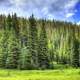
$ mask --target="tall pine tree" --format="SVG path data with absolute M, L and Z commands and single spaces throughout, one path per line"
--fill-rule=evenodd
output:
M 50 62 L 48 50 L 48 45 L 46 32 L 45 27 L 45 22 L 46 21 L 42 20 L 42 25 L 40 34 L 38 44 L 39 44 L 38 51 L 38 57 L 39 65 L 40 69 L 45 69 L 50 68 Z

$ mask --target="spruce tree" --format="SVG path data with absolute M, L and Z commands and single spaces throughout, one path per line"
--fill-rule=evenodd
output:
M 19 25 L 18 25 L 18 19 L 15 13 L 15 14 L 12 16 L 12 20 L 11 20 L 12 22 L 10 23 L 9 21 L 11 21 L 9 20 L 7 22 L 8 25 L 10 25 L 11 28 L 11 30 L 8 31 L 8 34 L 9 34 L 9 39 L 8 39 L 8 56 L 7 55 L 6 66 L 7 68 L 18 68 L 18 64 L 20 64 L 18 63 L 19 62 L 19 55 L 20 55 L 20 43 L 19 43 L 20 41 L 19 41 Z M 12 23 L 12 24 L 11 23 Z M 10 24 L 11 24 L 11 25 Z
M 79 58 L 80 54 L 79 53 L 79 44 L 80 44 L 78 40 L 75 38 L 73 41 L 73 50 L 72 59 L 73 63 L 72 61 L 73 66 L 77 68 L 78 67 L 80 66 L 79 61 L 80 56 Z
M 11 32 L 9 36 L 8 43 L 8 53 L 6 63 L 6 68 L 14 69 L 18 68 L 18 67 L 19 63 L 18 65 L 19 60 L 20 50 L 18 42 L 18 39 L 16 38 L 14 33 L 12 32 L 14 31 L 9 31 Z
M 7 26 L 4 27 L 8 30 L 10 30 L 12 27 L 12 18 L 10 14 L 9 14 L 7 18 Z
M 36 21 L 33 14 L 32 15 L 29 19 L 29 29 L 28 42 L 28 46 L 31 56 L 32 60 L 31 58 L 31 64 L 33 68 L 33 69 L 37 69 L 38 67 L 38 50 L 37 52 L 38 47 L 37 42 L 38 44 L 38 33 L 36 23 Z
M 7 56 L 8 54 L 8 33 L 7 35 L 6 31 L 4 31 L 2 37 L 1 41 L 0 39 L 1 43 L 0 48 L 1 46 L 0 51 L 1 49 L 0 53 L 1 57 L 0 55 L 0 63 L 3 68 L 5 68 Z M 1 56 L 1 54 L 2 54 L 2 55 Z
M 46 69 L 50 67 L 50 62 L 48 50 L 48 45 L 46 32 L 45 27 L 45 22 L 46 21 L 42 20 L 42 25 L 39 38 L 38 45 L 39 43 L 38 53 L 38 57 L 39 65 L 40 69 Z

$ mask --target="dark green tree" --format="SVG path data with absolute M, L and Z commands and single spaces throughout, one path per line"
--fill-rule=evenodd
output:
M 31 56 L 32 60 L 31 58 L 31 64 L 33 68 L 33 69 L 37 69 L 38 67 L 38 49 L 37 51 L 38 47 L 38 33 L 36 23 L 36 21 L 33 14 L 32 15 L 29 19 L 29 29 L 28 42 L 29 46 L 28 46 Z
M 72 62 L 73 66 L 77 68 L 78 67 L 80 66 L 79 61 L 79 57 L 80 59 L 79 54 L 80 56 L 79 51 L 79 44 L 80 44 L 78 40 L 75 38 L 74 37 L 73 44 L 73 51 L 72 58 Z
M 37 43 L 39 43 L 38 54 L 38 60 L 40 69 L 45 69 L 50 68 L 50 60 L 48 50 L 48 45 L 46 32 L 45 27 L 45 22 L 46 21 L 42 20 L 42 25 L 40 34 L 39 38 L 39 42 Z
M 13 34 L 11 30 L 11 34 L 9 35 L 8 44 L 8 53 L 6 63 L 6 68 L 15 69 L 17 69 L 19 64 L 19 59 L 20 51 L 20 47 L 18 41 L 17 37 L 16 39 L 14 32 Z
M 6 63 L 6 67 L 9 68 L 18 68 L 19 62 L 20 48 L 20 43 L 19 34 L 19 30 L 18 19 L 16 14 L 12 15 L 12 20 L 9 20 L 8 19 L 7 23 L 11 28 L 10 32 L 9 30 L 8 32 L 9 36 L 8 41 L 8 53 Z M 12 21 L 12 24 L 11 22 Z

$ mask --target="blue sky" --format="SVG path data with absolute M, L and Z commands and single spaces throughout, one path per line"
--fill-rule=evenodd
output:
M 6 14 L 6 15 L 10 13 L 11 13 L 11 14 L 16 12 L 18 16 L 28 17 L 33 13 L 37 18 L 41 18 L 52 19 L 61 20 L 75 22 L 79 24 L 80 24 L 80 0 L 0 0 L 0 14 Z

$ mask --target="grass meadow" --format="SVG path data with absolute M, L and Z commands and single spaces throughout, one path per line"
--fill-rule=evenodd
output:
M 68 69 L 54 70 L 6 70 L 0 69 L 0 80 L 80 80 L 80 69 Z

